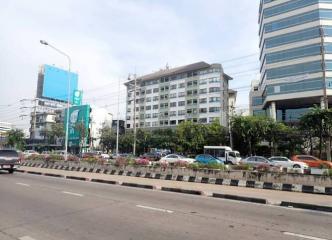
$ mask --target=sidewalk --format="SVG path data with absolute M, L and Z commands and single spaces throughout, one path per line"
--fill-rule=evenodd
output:
M 18 169 L 26 171 L 38 172 L 44 174 L 55 174 L 65 176 L 63 177 L 69 176 L 81 178 L 89 180 L 94 179 L 119 182 L 119 184 L 126 183 L 146 185 L 151 185 L 158 189 L 165 188 L 178 188 L 188 190 L 202 191 L 204 195 L 210 196 L 213 194 L 234 195 L 242 197 L 257 198 L 266 199 L 268 204 L 278 205 L 282 202 L 288 202 L 301 203 L 322 206 L 332 207 L 332 196 L 327 195 L 311 194 L 305 193 L 270 190 L 228 186 L 197 183 L 188 182 L 172 181 L 153 179 L 147 178 L 112 175 L 97 173 L 93 173 L 70 171 L 50 169 L 45 168 L 27 167 L 23 166 Z

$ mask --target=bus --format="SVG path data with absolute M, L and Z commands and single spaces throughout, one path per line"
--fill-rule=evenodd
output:
M 239 164 L 241 160 L 240 153 L 237 151 L 232 150 L 232 148 L 227 146 L 204 146 L 204 154 L 208 154 L 223 161 L 227 164 L 232 164 L 237 165 Z

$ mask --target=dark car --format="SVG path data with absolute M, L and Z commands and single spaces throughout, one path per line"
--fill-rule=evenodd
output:
M 156 152 L 152 153 L 146 153 L 141 156 L 143 158 L 149 159 L 151 161 L 158 161 L 162 156 L 160 153 Z
M 21 158 L 21 157 L 17 151 L 15 150 L 0 150 L 0 170 L 7 170 L 11 175 L 14 171 L 14 170 L 20 166 Z

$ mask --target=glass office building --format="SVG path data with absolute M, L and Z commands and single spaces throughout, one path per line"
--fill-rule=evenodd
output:
M 260 69 L 261 77 L 258 85 L 251 90 L 250 99 L 251 107 L 253 115 L 261 115 L 263 111 L 267 115 L 277 120 L 287 122 L 297 121 L 301 115 L 302 115 L 315 105 L 324 106 L 324 88 L 326 88 L 328 97 L 332 95 L 332 0 L 261 0 L 259 12 L 260 60 L 261 64 Z

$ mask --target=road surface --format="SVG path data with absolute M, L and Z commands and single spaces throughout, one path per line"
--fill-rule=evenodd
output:
M 189 239 L 193 240 L 222 239 L 258 239 L 310 239 L 315 240 L 332 239 L 332 214 L 305 210 L 301 210 L 218 199 L 206 197 L 140 189 L 96 183 L 62 179 L 16 173 L 12 175 L 0 173 L 0 240 L 11 240 L 15 239 L 26 240 L 97 240 L 101 239 L 128 240 L 138 240 Z

